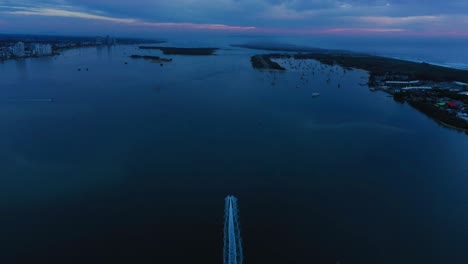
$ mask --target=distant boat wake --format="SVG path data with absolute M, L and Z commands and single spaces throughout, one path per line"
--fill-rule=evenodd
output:
M 53 99 L 49 98 L 40 98 L 38 99 L 0 99 L 0 103 L 49 103 L 53 102 Z
M 233 196 L 227 196 L 225 199 L 225 212 L 224 235 L 224 245 L 223 264 L 243 264 L 243 259 L 242 242 L 240 232 L 239 219 L 237 203 L 237 199 Z
M 402 128 L 389 125 L 385 124 L 375 123 L 362 123 L 356 122 L 334 123 L 322 123 L 306 122 L 304 126 L 308 129 L 317 130 L 326 130 L 349 129 L 356 129 L 373 130 L 377 129 L 378 130 L 382 130 L 390 132 L 399 133 L 407 133 L 411 131 Z

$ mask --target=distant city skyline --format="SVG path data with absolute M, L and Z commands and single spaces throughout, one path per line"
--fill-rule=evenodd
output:
M 325 0 L 173 0 L 169 1 L 137 0 L 132 1 L 120 0 L 103 0 L 99 1 L 83 0 L 0 0 L 0 33 L 78 34 L 98 34 L 102 32 L 123 35 L 155 35 L 166 32 L 219 32 L 224 33 L 239 32 L 247 34 L 310 35 L 350 35 L 416 37 L 453 37 L 468 38 L 468 2 L 459 0 L 449 1 L 423 0 L 391 0 L 387 1 L 377 0 L 370 1 L 354 0 L 347 1 Z

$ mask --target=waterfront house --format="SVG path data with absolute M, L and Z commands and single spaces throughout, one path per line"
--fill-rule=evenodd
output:
M 459 102 L 454 101 L 450 101 L 448 102 L 447 103 L 448 107 L 452 108 L 453 109 L 458 109 L 463 105 Z
M 385 85 L 390 87 L 392 88 L 396 88 L 411 87 L 411 86 L 419 84 L 420 82 L 419 80 L 416 80 L 412 81 L 387 81 L 386 80 Z
M 402 88 L 403 91 L 412 90 L 430 90 L 433 88 L 429 86 L 408 86 L 410 87 L 406 87 Z

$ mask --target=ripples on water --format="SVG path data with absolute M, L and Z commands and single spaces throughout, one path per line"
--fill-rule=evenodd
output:
M 332 71 L 326 67 L 303 80 L 301 72 L 272 73 L 252 70 L 248 57 L 258 51 L 222 48 L 217 56 L 199 57 L 171 56 L 174 60 L 163 67 L 154 63 L 126 58 L 131 53 L 143 52 L 132 46 L 120 46 L 110 49 L 71 50 L 56 58 L 3 62 L 0 66 L 0 99 L 21 100 L 52 98 L 53 102 L 33 103 L 0 103 L 1 128 L 0 133 L 0 232 L 1 236 L 0 259 L 1 263 L 163 263 L 220 263 L 222 259 L 223 237 L 222 199 L 228 194 L 235 194 L 241 200 L 242 228 L 246 262 L 254 263 L 442 263 L 467 261 L 468 229 L 468 180 L 468 143 L 466 135 L 442 127 L 410 107 L 396 102 L 379 92 L 372 93 L 360 85 L 368 77 L 364 71 Z M 321 97 L 313 98 L 313 92 L 319 92 Z M 90 68 L 79 73 L 77 68 Z

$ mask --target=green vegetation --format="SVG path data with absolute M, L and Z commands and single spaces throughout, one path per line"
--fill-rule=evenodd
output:
M 421 91 L 414 91 L 395 93 L 394 95 L 394 99 L 399 102 L 406 102 L 423 113 L 442 124 L 458 129 L 468 132 L 468 122 L 462 119 L 457 117 L 457 113 L 462 112 L 463 106 L 455 108 L 450 108 L 449 102 L 458 102 L 465 106 L 468 106 L 468 96 L 450 92 L 446 90 L 432 90 L 427 92 Z
M 273 57 L 273 53 L 268 55 L 256 55 L 251 57 L 251 61 L 252 65 L 255 69 L 261 69 L 276 70 L 280 70 L 282 71 L 287 70 L 281 66 L 277 63 L 272 61 L 271 58 Z
M 402 75 L 406 76 L 410 79 L 417 79 L 422 81 L 445 82 L 459 81 L 464 82 L 468 82 L 468 71 L 438 66 L 426 63 L 420 63 L 396 59 L 377 56 L 353 53 L 329 52 L 318 52 L 290 55 L 292 54 L 275 54 L 257 55 L 253 57 L 260 56 L 268 64 L 259 63 L 258 59 L 252 61 L 254 68 L 269 69 L 270 63 L 267 62 L 272 58 L 314 59 L 324 64 L 331 65 L 338 65 L 347 68 L 355 68 L 365 70 L 370 73 L 371 84 L 374 76 L 393 76 Z M 270 65 L 276 67 L 273 63 Z
M 452 114 L 445 110 L 430 103 L 422 101 L 408 101 L 409 104 L 423 113 L 443 124 L 450 126 L 456 129 L 465 130 L 463 131 L 468 132 L 468 123 L 464 120 L 459 118 L 454 114 Z
M 445 82 L 455 81 L 468 82 L 468 71 L 455 69 L 423 63 L 414 62 L 384 57 L 360 54 L 324 53 L 310 53 L 306 54 L 300 54 L 294 55 L 294 58 L 299 59 L 314 59 L 319 61 L 324 64 L 331 65 L 339 65 L 345 68 L 356 68 L 368 71 L 372 76 L 399 75 L 404 75 L 409 77 L 409 79 L 416 79 L 424 81 Z

